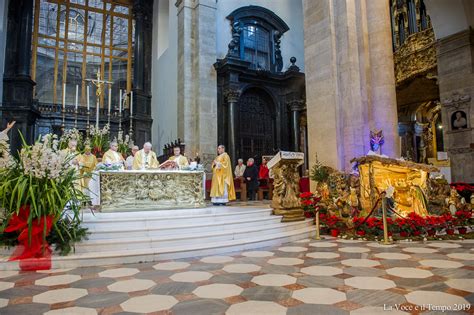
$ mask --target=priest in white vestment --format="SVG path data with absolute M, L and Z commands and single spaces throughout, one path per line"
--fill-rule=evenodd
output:
M 173 148 L 173 151 L 174 155 L 168 159 L 176 162 L 178 168 L 181 169 L 189 165 L 189 161 L 188 160 L 185 156 L 181 155 L 181 150 L 179 146 L 177 146 Z
M 117 153 L 118 147 L 118 143 L 114 141 L 110 143 L 109 150 L 105 152 L 105 153 L 102 158 L 102 163 L 109 164 L 122 164 L 123 167 L 124 160 L 123 156 L 118 152 Z
M 133 165 L 133 169 L 136 170 L 141 170 L 156 169 L 160 166 L 159 165 L 155 152 L 151 151 L 152 146 L 150 142 L 148 142 L 144 144 L 143 149 L 137 152 L 134 157 Z

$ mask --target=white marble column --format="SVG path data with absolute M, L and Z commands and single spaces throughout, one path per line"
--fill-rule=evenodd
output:
M 393 56 L 392 47 L 389 5 L 389 1 L 367 1 L 367 10 L 368 40 L 370 60 L 370 74 L 369 119 L 371 129 L 383 130 L 385 139 L 385 143 L 382 148 L 382 153 L 392 157 L 400 157 L 400 138 L 398 134 L 398 119 L 396 97 Z
M 315 1 L 311 0 L 303 0 L 304 22 L 305 68 L 306 82 L 306 94 L 308 127 L 308 142 L 309 168 L 315 163 L 315 154 L 323 164 L 339 169 L 343 168 L 342 150 L 343 146 L 339 109 L 337 100 L 338 94 L 336 45 L 335 41 L 336 33 L 334 21 L 335 17 L 332 0 Z
M 369 149 L 369 131 L 379 128 L 384 130 L 385 138 L 384 153 L 395 157 L 399 156 L 399 144 L 395 85 L 388 4 L 383 1 L 317 0 L 304 0 L 305 57 L 309 156 L 310 168 L 314 163 L 316 154 L 322 163 L 340 170 L 349 171 L 351 166 L 349 161 L 354 157 L 365 155 Z
M 217 138 L 217 76 L 212 64 L 216 61 L 216 0 L 180 0 L 175 4 L 178 8 L 178 135 L 186 144 L 187 156 L 193 156 L 198 152 L 204 163 L 210 163 L 216 154 Z

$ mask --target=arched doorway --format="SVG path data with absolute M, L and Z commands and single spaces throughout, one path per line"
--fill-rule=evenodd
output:
M 273 154 L 276 147 L 276 140 L 275 129 L 276 115 L 275 104 L 269 95 L 264 91 L 260 89 L 249 89 L 242 94 L 238 103 L 238 125 L 239 135 L 237 143 L 237 152 L 239 156 L 245 160 L 251 157 L 255 159 L 260 164 L 262 155 L 269 155 Z

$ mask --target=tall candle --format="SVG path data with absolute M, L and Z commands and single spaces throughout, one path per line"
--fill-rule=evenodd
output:
M 91 110 L 90 109 L 90 87 L 91 86 L 87 85 L 87 111 Z
M 112 91 L 111 87 L 109 87 L 108 102 L 108 113 L 110 116 L 111 108 L 111 95 Z
M 63 90 L 62 105 L 64 111 L 65 109 L 66 93 L 66 83 L 64 83 L 63 86 Z
M 121 113 L 122 109 L 122 89 L 120 89 L 119 92 L 120 96 L 119 94 L 119 113 Z
M 96 129 L 100 128 L 99 127 L 99 98 L 97 95 L 96 108 Z
M 131 91 L 130 94 L 130 116 L 133 116 L 133 91 Z
M 79 87 L 76 83 L 76 87 L 75 102 L 75 109 L 77 112 L 78 108 L 78 91 Z

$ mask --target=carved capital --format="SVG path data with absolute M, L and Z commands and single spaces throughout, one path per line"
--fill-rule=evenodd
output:
M 236 102 L 238 101 L 240 97 L 241 91 L 236 89 L 228 89 L 224 91 L 224 95 L 228 102 Z
M 287 102 L 287 105 L 290 111 L 301 111 L 305 109 L 306 107 L 306 105 L 305 100 L 301 99 L 296 99 Z

